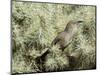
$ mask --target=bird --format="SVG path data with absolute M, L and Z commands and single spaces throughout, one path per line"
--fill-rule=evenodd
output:
M 55 45 L 59 46 L 57 47 L 62 50 L 63 52 L 64 50 L 68 45 L 71 41 L 71 40 L 73 37 L 77 32 L 79 28 L 80 23 L 84 22 L 82 21 L 84 20 L 78 20 L 80 21 L 74 20 L 72 20 L 68 22 L 64 30 L 65 31 L 60 32 L 53 41 L 52 40 L 51 46 Z

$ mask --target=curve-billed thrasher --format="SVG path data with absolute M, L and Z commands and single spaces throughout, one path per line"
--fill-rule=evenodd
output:
M 65 30 L 59 33 L 53 41 L 51 45 L 57 45 L 59 48 L 60 49 L 63 51 L 71 41 L 71 40 L 75 33 L 77 33 L 80 23 L 84 22 L 82 21 L 73 21 L 73 20 L 69 22 L 68 23 L 66 26 Z

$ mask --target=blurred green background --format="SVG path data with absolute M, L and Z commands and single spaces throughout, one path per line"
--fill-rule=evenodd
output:
M 71 70 L 91 69 L 93 68 L 91 67 L 96 65 L 95 49 L 96 39 L 95 33 L 96 29 L 96 25 L 95 21 L 96 21 L 95 13 L 96 8 L 95 6 L 77 5 L 61 4 L 49 3 L 45 3 L 27 2 L 23 2 L 13 1 L 12 4 L 12 46 L 12 73 L 17 73 L 36 72 L 43 72 L 43 65 L 40 64 L 35 61 L 35 59 L 42 51 L 51 46 L 51 43 L 55 37 L 56 37 L 59 32 L 63 31 L 67 24 L 70 20 L 83 20 L 84 22 L 79 29 L 79 31 L 78 35 L 74 36 L 73 39 L 72 43 L 65 49 L 63 53 L 61 52 L 55 47 L 52 48 L 52 53 L 47 56 L 46 58 L 45 65 L 46 71 L 58 71 L 67 70 L 69 66 L 69 61 L 66 59 L 68 59 L 66 56 L 67 53 L 71 53 L 74 51 L 82 52 L 82 54 L 80 58 L 77 63 L 77 64 L 74 65 L 74 67 L 72 66 Z

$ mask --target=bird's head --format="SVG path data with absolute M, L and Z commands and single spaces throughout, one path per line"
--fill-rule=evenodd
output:
M 65 31 L 69 30 L 70 28 L 74 28 L 79 26 L 79 25 L 85 21 L 81 20 L 76 20 L 78 21 L 74 20 L 72 20 L 68 22 L 66 26 Z
M 84 22 L 83 20 L 73 20 L 68 23 L 69 24 L 80 24 Z

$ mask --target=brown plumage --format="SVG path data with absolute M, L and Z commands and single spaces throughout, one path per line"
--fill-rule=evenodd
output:
M 53 41 L 51 45 L 57 45 L 59 48 L 60 49 L 64 50 L 69 43 L 70 43 L 72 38 L 74 35 L 78 30 L 78 28 L 80 24 L 82 21 L 73 21 L 73 20 L 69 22 L 68 23 L 66 26 L 65 30 L 59 33 Z

